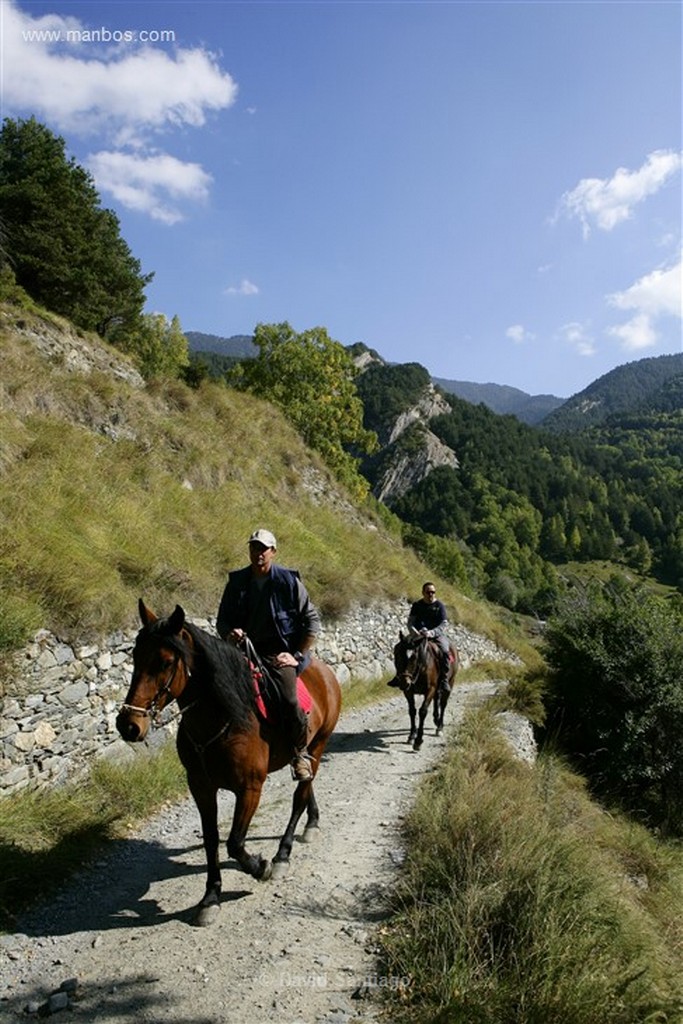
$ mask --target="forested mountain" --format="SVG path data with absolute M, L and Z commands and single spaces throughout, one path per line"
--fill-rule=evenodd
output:
M 474 404 L 482 403 L 492 411 L 501 414 L 510 414 L 530 425 L 538 424 L 553 411 L 563 405 L 565 399 L 550 395 L 531 395 L 519 389 L 510 386 L 491 383 L 484 384 L 438 378 L 433 378 L 435 384 L 447 392 Z
M 683 588 L 683 413 L 680 402 L 681 380 L 678 376 L 650 395 L 650 405 L 578 435 L 557 435 L 522 423 L 513 416 L 498 416 L 481 404 L 475 406 L 454 396 L 446 396 L 451 410 L 429 419 L 428 428 L 457 457 L 458 467 L 440 465 L 409 489 L 389 501 L 393 511 L 407 523 L 428 534 L 458 543 L 469 573 L 480 572 L 479 584 L 491 599 L 510 606 L 542 612 L 558 583 L 552 566 L 569 561 L 613 560 Z M 386 437 L 389 419 L 416 404 L 429 379 L 426 371 L 416 363 L 393 367 L 372 365 L 359 379 L 358 388 L 366 410 L 365 425 Z M 375 493 L 389 462 L 397 457 L 397 445 L 386 446 L 362 464 Z M 418 427 L 401 437 L 399 445 L 412 445 L 412 459 L 422 458 Z
M 186 331 L 185 335 L 191 352 L 211 353 L 235 359 L 255 356 L 257 351 L 251 335 L 236 335 L 225 337 L 193 331 Z
M 404 538 L 448 577 L 511 608 L 547 615 L 561 586 L 556 567 L 570 561 L 608 560 L 656 577 L 683 590 L 683 439 L 680 356 L 641 360 L 611 372 L 586 390 L 600 414 L 580 418 L 582 431 L 549 430 L 524 423 L 516 415 L 497 415 L 481 401 L 477 404 L 436 389 L 427 369 L 418 363 L 391 364 L 362 344 L 347 349 L 360 372 L 355 382 L 363 407 L 363 426 L 379 437 L 378 451 L 362 456 L 360 466 L 374 493 L 405 525 Z
M 556 433 L 580 431 L 605 422 L 611 415 L 632 411 L 652 401 L 659 401 L 658 394 L 671 378 L 683 374 L 683 353 L 642 359 L 617 367 L 601 377 L 548 415 L 542 422 L 543 427 Z

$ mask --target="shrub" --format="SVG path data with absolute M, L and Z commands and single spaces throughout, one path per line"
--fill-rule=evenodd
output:
M 675 834 L 683 834 L 683 747 L 680 741 L 683 729 L 683 620 L 679 612 L 662 599 L 614 580 L 609 586 L 590 585 L 584 590 L 575 590 L 548 624 L 544 652 L 551 670 L 547 699 L 548 726 L 561 746 L 588 779 L 594 791 L 658 827 Z

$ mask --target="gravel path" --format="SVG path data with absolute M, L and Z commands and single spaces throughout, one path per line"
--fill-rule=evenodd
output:
M 193 923 L 193 910 L 204 891 L 204 860 L 197 812 L 191 799 L 165 809 L 82 874 L 48 906 L 41 906 L 21 919 L 18 934 L 0 939 L 0 1021 L 15 1022 L 62 1009 L 61 1018 L 109 1024 L 129 1021 L 182 1024 L 340 1024 L 377 1019 L 381 988 L 401 983 L 399 979 L 376 977 L 372 934 L 384 915 L 384 898 L 402 858 L 398 827 L 418 785 L 444 751 L 445 737 L 436 738 L 430 719 L 422 752 L 415 753 L 406 742 L 408 720 L 404 697 L 398 695 L 377 705 L 343 714 L 319 773 L 315 788 L 321 814 L 321 835 L 315 844 L 294 843 L 290 872 L 282 879 L 259 883 L 224 861 L 222 906 L 212 927 L 200 928 Z M 249 835 L 249 849 L 272 857 L 288 816 L 293 785 L 287 771 L 270 776 Z M 467 702 L 483 699 L 495 691 L 495 683 L 458 684 L 447 710 L 447 732 L 457 726 Z M 224 793 L 219 810 L 222 844 L 228 833 L 234 798 Z

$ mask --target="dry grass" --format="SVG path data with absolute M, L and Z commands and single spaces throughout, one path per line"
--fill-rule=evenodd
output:
M 392 1020 L 421 1024 L 456 1021 L 478 1024 L 621 1024 L 682 1021 L 683 1008 L 682 966 L 683 856 L 680 848 L 660 844 L 642 828 L 606 814 L 588 798 L 581 782 L 552 758 L 543 758 L 534 769 L 515 761 L 495 729 L 489 710 L 471 714 L 446 762 L 428 782 L 406 824 L 407 861 L 396 899 L 394 916 L 384 938 L 384 973 L 412 981 L 397 993 L 390 1010 Z

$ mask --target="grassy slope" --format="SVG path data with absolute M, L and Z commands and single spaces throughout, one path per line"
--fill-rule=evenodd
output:
M 328 617 L 343 612 L 352 601 L 417 594 L 428 571 L 370 507 L 355 508 L 314 453 L 310 452 L 280 413 L 268 404 L 210 382 L 193 391 L 177 381 L 136 388 L 103 369 L 75 373 L 62 353 L 48 357 L 30 341 L 31 333 L 56 332 L 60 343 L 88 348 L 99 357 L 126 366 L 126 358 L 93 336 L 77 336 L 62 322 L 0 305 L 0 348 L 3 366 L 0 421 L 0 649 L 18 646 L 34 628 L 46 626 L 66 636 L 98 634 L 134 621 L 138 595 L 159 611 L 169 610 L 178 600 L 193 617 L 215 612 L 227 569 L 246 562 L 246 539 L 256 525 L 266 525 L 278 535 L 282 562 L 299 567 L 314 599 Z M 443 583 L 440 590 L 454 618 L 503 640 L 504 629 L 487 606 L 474 604 Z M 317 484 L 317 499 L 307 485 L 312 479 Z
M 513 758 L 486 710 L 471 714 L 447 757 L 424 787 L 405 825 L 407 856 L 390 922 L 383 932 L 383 974 L 402 983 L 391 989 L 391 1020 L 413 1024 L 621 1024 L 679 1024 L 683 1017 L 683 863 L 680 847 L 660 843 L 637 824 L 601 811 L 588 797 L 579 779 L 548 754 L 532 769 Z

